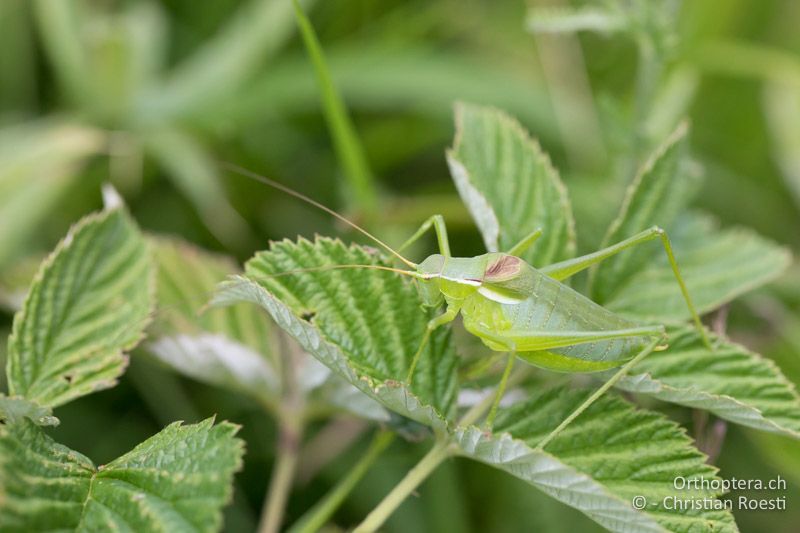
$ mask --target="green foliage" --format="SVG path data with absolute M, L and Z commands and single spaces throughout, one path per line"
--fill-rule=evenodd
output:
M 194 425 L 173 424 L 116 460 L 98 468 L 84 456 L 52 440 L 40 426 L 57 425 L 52 408 L 113 384 L 127 364 L 126 351 L 132 349 L 141 339 L 153 312 L 155 271 L 148 245 L 123 207 L 117 207 L 82 218 L 42 264 L 15 319 L 13 332 L 9 339 L 8 383 L 11 396 L 0 395 L 0 530 L 9 531 L 72 530 L 76 531 L 123 530 L 215 531 L 221 525 L 221 507 L 230 499 L 232 473 L 241 466 L 243 442 L 233 437 L 238 428 L 230 423 L 213 424 L 212 418 Z
M 234 437 L 238 427 L 228 423 L 215 424 L 209 419 L 194 425 L 172 424 L 124 455 L 98 468 L 88 458 L 53 441 L 38 426 L 26 421 L 0 427 L 0 518 L 0 530 L 12 532 L 55 530 L 93 531 L 106 530 L 141 531 L 216 531 L 221 523 L 220 509 L 231 497 L 230 482 L 234 471 L 241 467 L 242 442 Z
M 214 300 L 217 305 L 249 300 L 264 307 L 276 323 L 299 342 L 302 347 L 359 389 L 398 413 L 423 423 L 441 428 L 444 420 L 454 413 L 457 388 L 456 357 L 449 330 L 436 331 L 423 354 L 413 376 L 411 388 L 403 385 L 413 355 L 420 344 L 427 322 L 434 314 L 434 310 L 422 311 L 414 288 L 405 280 L 393 274 L 360 269 L 345 269 L 325 271 L 301 271 L 327 265 L 386 265 L 385 261 L 373 250 L 352 245 L 348 247 L 338 240 L 319 238 L 313 243 L 303 239 L 295 243 L 283 241 L 274 244 L 270 251 L 259 253 L 247 263 L 244 277 L 234 278 L 221 286 Z M 300 270 L 293 275 L 269 276 L 294 270 Z
M 323 411 L 335 408 L 370 419 L 387 420 L 388 416 L 382 408 L 307 354 L 298 352 L 285 360 L 278 356 L 277 345 L 286 340 L 280 338 L 265 315 L 254 306 L 244 303 L 223 308 L 206 308 L 207 301 L 217 284 L 239 271 L 234 262 L 227 257 L 211 254 L 177 239 L 160 237 L 152 239 L 158 268 L 158 292 L 160 319 L 152 329 L 152 339 L 146 343 L 147 350 L 161 361 L 182 374 L 206 383 L 244 393 L 260 401 L 279 416 L 282 410 L 281 395 L 294 384 L 305 397 L 307 412 Z M 288 375 L 286 366 L 296 367 L 293 377 Z
M 261 252 L 247 264 L 246 274 L 222 284 L 214 301 L 217 305 L 249 300 L 264 307 L 278 324 L 320 360 L 389 409 L 433 427 L 442 438 L 451 439 L 459 453 L 507 471 L 586 514 L 614 531 L 659 531 L 659 524 L 675 531 L 687 531 L 711 520 L 724 530 L 735 530 L 729 512 L 689 513 L 682 511 L 666 512 L 657 506 L 670 492 L 674 476 L 713 476 L 714 470 L 706 464 L 682 431 L 660 415 L 636 410 L 620 399 L 605 398 L 591 407 L 541 451 L 535 445 L 587 397 L 583 392 L 558 389 L 537 395 L 513 408 L 501 410 L 492 435 L 474 426 L 461 427 L 452 419 L 444 421 L 447 403 L 431 404 L 430 398 L 437 399 L 437 389 L 430 389 L 429 366 L 415 375 L 410 389 L 399 383 L 425 326 L 418 308 L 405 309 L 404 302 L 413 304 L 417 299 L 408 283 L 394 274 L 357 269 L 303 271 L 325 265 L 382 264 L 375 253 L 355 246 L 346 247 L 338 241 L 320 238 L 313 243 L 305 240 L 276 242 L 269 252 Z M 648 516 L 630 508 L 630 497 L 641 494 L 655 502 Z M 413 317 L 417 320 L 415 340 L 404 340 L 397 324 L 407 324 Z M 611 446 L 615 464 L 608 463 Z M 430 365 L 431 361 L 422 357 L 420 365 Z M 648 477 L 639 477 L 639 471 L 651 472 Z M 292 275 L 269 276 L 294 271 Z M 378 358 L 375 352 L 389 355 Z M 379 321 L 365 319 L 379 316 Z
M 637 365 L 631 375 L 624 377 L 616 386 L 626 391 L 650 395 L 661 400 L 709 411 L 724 419 L 758 429 L 800 438 L 800 398 L 794 387 L 782 374 L 773 362 L 741 346 L 724 339 L 714 339 L 715 351 L 707 350 L 695 329 L 683 327 L 669 330 L 670 347 L 666 350 L 654 353 Z
M 575 235 L 574 222 L 566 189 L 548 158 L 539 146 L 515 120 L 498 110 L 467 104 L 459 104 L 456 108 L 456 136 L 452 148 L 448 153 L 448 161 L 455 185 L 482 233 L 488 251 L 507 251 L 534 230 L 540 228 L 544 230 L 543 236 L 523 257 L 537 267 L 572 257 L 575 247 Z
M 128 214 L 122 209 L 113 209 L 86 218 L 76 225 L 40 268 L 22 307 L 15 317 L 13 332 L 9 339 L 8 362 L 9 392 L 45 406 L 54 407 L 97 390 L 113 386 L 127 364 L 126 352 L 140 341 L 144 327 L 150 321 L 153 302 L 153 271 L 145 243 Z
M 619 215 L 612 223 L 603 242 L 604 246 L 611 245 L 654 225 L 669 229 L 679 213 L 683 210 L 697 188 L 697 179 L 686 165 L 687 136 L 688 126 L 683 123 L 648 160 L 628 188 Z M 597 269 L 593 295 L 602 303 L 608 300 L 608 295 L 613 293 L 651 258 L 652 250 L 641 248 L 624 252 L 601 263 Z
M 36 424 L 42 426 L 54 426 L 59 424 L 59 420 L 52 415 L 52 409 L 48 407 L 43 407 L 22 397 L 10 397 L 0 394 L 0 424 L 4 421 L 11 423 L 20 423 L 23 419 L 27 419 Z
M 770 282 L 785 272 L 791 260 L 788 250 L 746 228 L 742 227 L 719 229 L 716 221 L 706 215 L 687 212 L 673 225 L 669 235 L 674 241 L 675 253 L 696 307 L 700 313 L 710 312 L 742 295 Z M 665 254 L 657 249 L 658 244 L 650 244 L 651 260 L 643 264 L 619 285 L 618 289 L 606 302 L 607 307 L 619 313 L 654 321 L 677 322 L 687 319 L 689 314 Z
M 243 6 L 220 34 L 169 72 L 163 72 L 168 54 L 164 8 L 158 3 L 139 3 L 116 12 L 92 10 L 78 2 L 63 2 L 51 7 L 47 2 L 34 2 L 36 20 L 42 31 L 43 47 L 57 75 L 56 79 L 74 107 L 73 114 L 88 119 L 100 127 L 124 130 L 116 139 L 116 150 L 111 152 L 111 160 L 139 157 L 141 149 L 165 169 L 168 176 L 196 208 L 204 222 L 216 238 L 234 247 L 244 247 L 251 237 L 247 225 L 226 200 L 213 157 L 201 144 L 196 133 L 176 122 L 196 117 L 215 101 L 238 90 L 261 60 L 279 47 L 291 33 L 291 6 L 277 0 L 252 0 Z M 83 156 L 100 155 L 102 146 L 94 144 Z M 134 176 L 114 175 L 115 179 L 141 179 L 134 171 Z
M 786 269 L 789 263 L 789 255 L 785 250 L 746 229 L 718 230 L 712 219 L 685 211 L 699 187 L 698 179 L 686 156 L 687 125 L 681 124 L 645 164 L 627 190 L 619 215 L 612 223 L 604 240 L 604 245 L 613 244 L 654 225 L 665 228 L 674 244 L 676 256 L 696 308 L 702 313 L 712 311 L 740 295 L 772 280 Z M 666 322 L 687 320 L 689 313 L 666 256 L 654 243 L 621 253 L 601 263 L 593 273 L 592 293 L 597 300 L 617 312 L 644 320 Z
M 530 6 L 524 21 L 519 3 L 389 2 L 376 3 L 304 2 L 302 12 L 286 0 L 224 1 L 200 10 L 191 0 L 116 2 L 6 0 L 0 8 L 0 299 L 6 332 L 26 299 L 51 298 L 46 305 L 25 304 L 25 327 L 60 342 L 53 353 L 19 335 L 8 357 L 13 396 L 0 394 L 0 530 L 217 530 L 242 447 L 229 423 L 171 426 L 107 467 L 97 467 L 75 449 L 106 463 L 174 419 L 199 420 L 217 411 L 244 424 L 252 449 L 224 523 L 228 531 L 253 531 L 267 471 L 273 475 L 261 530 L 275 531 L 307 509 L 313 524 L 349 528 L 385 492 L 380 530 L 590 530 L 589 518 L 613 531 L 734 531 L 730 513 L 659 510 L 663 496 L 703 497 L 702 491 L 675 491 L 674 475 L 751 479 L 788 478 L 787 511 L 764 513 L 733 510 L 742 531 L 790 531 L 797 520 L 799 405 L 797 396 L 800 290 L 797 268 L 783 275 L 798 241 L 798 74 L 796 12 L 780 2 L 680 2 L 676 0 L 592 0 Z M 284 273 L 290 269 L 357 262 L 390 265 L 382 254 L 324 239 L 279 243 L 253 260 L 243 277 L 234 259 L 201 250 L 187 241 L 245 258 L 270 237 L 342 231 L 282 196 L 219 172 L 220 159 L 251 167 L 341 210 L 389 243 L 402 242 L 412 227 L 435 212 L 445 215 L 458 254 L 481 253 L 468 219 L 473 214 L 487 248 L 505 250 L 538 226 L 545 235 L 524 257 L 539 267 L 619 241 L 655 223 L 667 228 L 693 301 L 720 334 L 709 351 L 686 324 L 688 311 L 657 241 L 621 254 L 568 282 L 628 321 L 668 325 L 668 348 L 650 354 L 592 406 L 539 448 L 591 391 L 576 390 L 611 376 L 552 375 L 517 364 L 492 433 L 477 427 L 503 366 L 458 326 L 438 333 L 410 387 L 404 384 L 407 363 L 432 312 L 421 309 L 411 282 L 387 272 L 344 270 Z M 104 249 L 117 278 L 99 287 L 62 326 L 53 312 L 76 285 L 63 275 L 27 291 L 39 261 L 71 221 L 96 207 L 98 182 L 113 181 L 142 227 L 182 237 L 147 241 L 158 271 L 158 306 L 136 359 L 152 354 L 170 369 L 136 360 L 126 386 L 58 411 L 60 429 L 52 407 L 117 380 L 143 325 L 144 275 L 137 294 L 111 289 L 145 261 L 123 261 L 129 238 Z M 420 445 L 396 441 L 383 459 L 357 439 L 380 420 L 383 436 L 435 437 L 434 453 L 410 470 Z M 82 327 L 83 318 L 120 318 L 103 303 L 112 290 L 132 304 L 127 331 L 103 335 Z M 450 138 L 452 101 L 477 102 L 458 106 L 458 135 L 448 156 L 456 189 L 447 180 L 441 149 Z M 215 285 L 233 274 L 216 299 L 254 302 L 207 309 Z M 652 505 L 641 512 L 631 509 L 631 496 L 642 493 Z M 659 411 L 682 423 L 695 419 L 690 438 Z M 420 486 L 440 461 L 458 454 L 470 460 L 450 461 Z M 216 387 L 198 386 L 172 376 L 169 369 Z M 64 388 L 75 364 L 80 386 Z M 312 506 L 311 499 L 330 487 L 331 494 Z M 419 486 L 420 497 L 398 505 Z
M 542 450 L 536 446 L 547 435 L 588 396 L 588 392 L 563 388 L 541 391 L 501 412 L 496 421 L 493 434 L 488 434 L 475 427 L 460 428 L 455 435 L 462 454 L 501 469 L 529 483 L 553 497 L 582 512 L 612 531 L 663 531 L 689 532 L 697 530 L 737 531 L 729 511 L 707 511 L 673 510 L 662 505 L 664 498 L 674 494 L 675 476 L 716 478 L 716 469 L 706 464 L 704 456 L 693 447 L 691 441 L 677 425 L 659 414 L 635 409 L 622 399 L 606 396 L 597 401 Z M 721 496 L 719 491 L 688 490 L 680 496 L 689 499 Z M 648 504 L 643 513 L 630 507 L 633 496 L 644 496 Z
M 588 395 L 561 388 L 542 392 L 510 408 L 501 409 L 492 434 L 472 426 L 474 409 L 457 422 L 452 399 L 456 387 L 454 353 L 439 338 L 430 344 L 409 386 L 401 381 L 431 314 L 420 311 L 410 283 L 397 274 L 352 266 L 389 265 L 377 252 L 324 238 L 279 242 L 249 261 L 244 274 L 221 285 L 214 300 L 217 305 L 249 301 L 264 307 L 277 324 L 323 363 L 390 410 L 434 428 L 439 443 L 420 464 L 418 472 L 427 472 L 449 454 L 459 453 L 507 471 L 615 531 L 693 531 L 698 528 L 733 531 L 737 530 L 729 510 L 685 509 L 664 502 L 673 493 L 675 476 L 712 478 L 716 473 L 676 424 L 653 412 L 639 411 L 622 399 L 603 396 L 564 428 L 563 424 Z M 456 143 L 447 158 L 456 184 L 491 249 L 508 248 L 538 226 L 563 228 L 535 247 L 544 258 L 570 257 L 575 242 L 567 193 L 545 156 L 517 124 L 495 110 L 460 104 Z M 685 275 L 701 310 L 710 310 L 784 270 L 787 260 L 784 251 L 752 234 L 715 233 L 708 224 L 699 232 L 695 218 L 684 214 L 679 221 L 690 220 L 688 231 L 677 221 L 697 188 L 697 178 L 686 171 L 686 127 L 681 125 L 640 171 L 628 191 L 622 210 L 608 232 L 607 242 L 619 241 L 655 224 L 674 227 L 678 251 L 687 251 Z M 800 406 L 796 392 L 776 368 L 756 355 L 719 338 L 713 350 L 703 345 L 694 329 L 671 329 L 671 347 L 634 366 L 633 374 L 617 384 L 619 388 L 690 407 L 707 409 L 723 418 L 757 428 L 797 436 Z M 593 281 L 609 293 L 612 306 L 649 268 L 668 268 L 646 248 L 623 253 L 602 266 Z M 638 302 L 649 302 L 670 320 L 686 320 L 682 298 L 670 271 L 638 288 Z M 519 198 L 541 201 L 551 199 L 543 219 L 531 218 Z M 368 532 L 382 522 L 380 506 L 361 525 Z M 629 506 L 633 496 L 644 496 L 649 503 L 642 513 Z M 641 321 L 653 318 L 633 305 L 625 312 Z M 681 494 L 686 498 L 717 498 L 720 492 Z M 520 175 L 530 190 L 521 193 L 513 188 Z M 714 258 L 701 254 L 710 241 Z M 734 262 L 753 267 L 733 269 Z M 693 241 L 699 252 L 691 255 Z
M 280 380 L 270 324 L 254 307 L 245 305 L 203 311 L 203 307 L 216 284 L 237 271 L 234 263 L 227 258 L 210 254 L 178 240 L 169 238 L 152 239 L 158 271 L 158 293 L 160 319 L 154 326 L 151 339 L 147 344 L 147 349 L 165 363 L 182 373 L 201 381 L 241 391 L 264 400 L 275 396 L 280 391 Z
M 369 214 L 373 214 L 376 206 L 376 194 L 373 180 L 365 154 L 346 109 L 341 96 L 334 83 L 321 46 L 313 27 L 297 0 L 293 0 L 296 18 L 305 47 L 313 65 L 321 95 L 320 99 L 322 103 L 325 116 L 339 160 L 344 169 L 344 174 L 354 195 L 354 203 Z

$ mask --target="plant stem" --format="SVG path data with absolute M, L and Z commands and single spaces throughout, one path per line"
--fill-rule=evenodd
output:
M 299 455 L 302 436 L 302 423 L 298 422 L 299 417 L 294 417 L 291 421 L 287 415 L 280 423 L 280 432 L 276 460 L 262 512 L 258 533 L 278 533 L 282 522 L 288 496 L 292 486 Z
M 496 389 L 493 401 L 488 415 L 484 424 L 486 429 L 491 430 L 496 413 L 503 396 L 505 394 L 509 376 L 512 370 L 516 357 L 515 352 L 511 351 L 507 356 L 508 360 L 500 382 Z
M 449 443 L 445 440 L 439 440 L 415 467 L 411 469 L 403 479 L 381 502 L 378 506 L 374 508 L 360 525 L 356 527 L 353 533 L 372 533 L 382 526 L 388 517 L 400 506 L 410 493 L 414 491 L 443 460 L 450 456 Z
M 334 418 L 316 432 L 314 436 L 303 446 L 296 476 L 296 484 L 305 485 L 327 464 L 341 455 L 344 451 L 348 449 L 370 429 L 368 424 L 365 420 L 348 416 L 343 416 Z
M 372 533 L 382 526 L 385 521 L 402 503 L 409 494 L 425 480 L 442 461 L 451 455 L 449 448 L 449 442 L 446 437 L 438 441 L 426 455 L 380 503 L 352 533 Z M 494 395 L 489 395 L 469 409 L 459 421 L 458 426 L 471 425 L 490 409 L 494 401 Z M 510 375 L 507 382 L 507 387 L 512 387 L 521 382 L 528 375 L 524 370 Z
M 323 526 L 365 474 L 373 463 L 394 439 L 396 434 L 386 430 L 380 430 L 375 435 L 368 449 L 361 459 L 351 468 L 346 476 L 340 480 L 338 484 L 310 509 L 289 529 L 289 533 L 312 533 L 317 531 Z
M 485 398 L 471 407 L 462 417 L 458 422 L 458 426 L 467 426 L 473 424 L 484 414 L 490 409 L 494 401 L 494 394 L 488 394 Z M 522 369 L 510 375 L 506 384 L 506 388 L 512 388 L 523 381 L 528 374 L 527 369 Z
M 297 383 L 296 366 L 303 355 L 298 345 L 288 342 L 286 336 L 280 336 L 282 348 L 280 355 L 283 393 L 277 415 L 279 434 L 276 449 L 276 459 L 261 516 L 258 533 L 278 533 L 283 521 L 286 505 L 294 480 L 302 443 L 303 432 L 306 424 L 304 396 Z

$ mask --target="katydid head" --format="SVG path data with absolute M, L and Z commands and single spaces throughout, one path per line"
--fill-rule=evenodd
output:
M 443 300 L 443 296 L 438 281 L 445 264 L 445 257 L 440 254 L 433 254 L 417 265 L 417 272 L 418 276 L 416 286 L 420 297 L 424 305 L 430 307 L 436 307 L 440 306 Z
M 484 256 L 469 258 L 446 257 L 440 254 L 435 254 L 430 256 L 417 266 L 417 272 L 421 278 L 418 285 L 423 300 L 429 305 L 438 305 L 444 297 L 460 300 L 467 297 L 480 287 L 485 267 Z

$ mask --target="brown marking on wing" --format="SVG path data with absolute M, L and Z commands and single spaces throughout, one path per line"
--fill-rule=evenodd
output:
M 487 281 L 501 281 L 506 280 L 514 276 L 520 272 L 522 260 L 517 257 L 509 255 L 506 255 L 488 265 L 483 277 Z

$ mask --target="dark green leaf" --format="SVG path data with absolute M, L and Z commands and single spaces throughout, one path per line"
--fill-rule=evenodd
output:
M 541 451 L 536 445 L 584 401 L 589 392 L 557 388 L 536 393 L 533 397 L 500 412 L 495 422 L 493 435 L 472 427 L 457 430 L 458 443 L 464 455 L 501 469 L 525 481 L 562 502 L 584 513 L 611 531 L 628 532 L 651 532 L 668 530 L 678 532 L 711 531 L 737 531 L 731 512 L 711 510 L 671 510 L 675 505 L 665 499 L 671 496 L 689 500 L 719 497 L 720 491 L 687 489 L 675 490 L 675 477 L 716 479 L 716 469 L 706 464 L 704 456 L 693 447 L 691 441 L 680 427 L 659 414 L 636 409 L 618 397 L 603 396 L 569 425 Z M 648 504 L 642 512 L 631 507 L 634 496 L 643 496 Z
M 611 225 L 604 240 L 603 246 L 611 245 L 633 236 L 655 224 L 669 230 L 676 217 L 686 206 L 697 188 L 697 176 L 692 173 L 686 163 L 687 139 L 688 127 L 684 122 L 648 160 L 628 188 L 620 213 Z M 642 269 L 656 254 L 665 255 L 663 251 L 653 251 L 661 243 L 650 243 L 621 253 L 605 261 L 598 266 L 593 286 L 593 296 L 603 304 L 613 296 L 632 274 Z M 683 267 L 683 258 L 678 256 L 679 263 Z
M 0 530 L 10 532 L 49 531 L 141 531 L 210 532 L 218 530 L 221 524 L 221 507 L 230 500 L 232 475 L 241 465 L 243 442 L 234 437 L 238 427 L 225 422 L 216 425 L 209 419 L 194 425 L 172 424 L 128 453 L 106 465 L 97 467 L 86 457 L 53 441 L 41 429 L 26 421 L 0 427 Z
M 651 353 L 615 385 L 626 391 L 650 395 L 661 400 L 709 411 L 724 419 L 754 428 L 800 438 L 800 400 L 793 384 L 784 377 L 780 370 L 771 360 L 765 359 L 741 346 L 722 339 L 714 339 L 715 351 L 708 351 L 694 328 L 683 328 L 669 330 L 669 348 L 664 351 Z
M 499 110 L 468 104 L 458 104 L 456 108 L 456 135 L 453 147 L 448 153 L 447 157 L 453 179 L 459 192 L 481 231 L 485 245 L 489 251 L 506 251 L 539 227 L 543 230 L 543 236 L 522 257 L 538 267 L 572 257 L 575 247 L 574 223 L 567 191 L 547 156 L 518 122 Z
M 420 309 L 420 302 L 413 286 L 397 274 L 360 269 L 342 269 L 310 272 L 297 270 L 331 265 L 370 265 L 387 264 L 375 251 L 354 245 L 349 247 L 337 240 L 318 238 L 314 243 L 301 239 L 296 243 L 285 241 L 273 244 L 269 252 L 261 252 L 247 263 L 245 278 L 235 278 L 222 285 L 215 299 L 216 304 L 251 301 L 265 308 L 278 325 L 298 341 L 302 347 L 355 386 L 393 410 L 427 424 L 443 427 L 441 417 L 453 415 L 456 392 L 456 358 L 448 329 L 442 328 L 435 333 L 423 353 L 409 388 L 403 385 L 413 355 L 420 344 L 426 323 L 435 312 Z M 291 275 L 270 276 L 296 270 Z
M 7 370 L 10 394 L 22 396 L 43 406 L 54 407 L 95 391 L 112 386 L 127 364 L 126 352 L 138 343 L 149 320 L 154 301 L 152 261 L 144 240 L 128 214 L 121 208 L 90 215 L 80 221 L 41 266 L 21 309 L 15 316 L 13 331 L 9 339 Z

